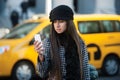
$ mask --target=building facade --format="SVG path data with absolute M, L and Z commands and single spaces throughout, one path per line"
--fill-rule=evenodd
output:
M 0 0 L 0 27 L 6 27 L 11 28 L 12 26 L 10 17 L 12 12 L 13 11 L 14 11 L 18 12 L 19 16 L 19 23 L 23 21 L 24 20 L 29 18 L 35 14 L 49 14 L 50 10 L 58 5 L 64 4 L 67 5 L 73 9 L 75 13 L 80 14 L 92 14 L 96 13 L 99 14 L 97 13 L 104 14 L 102 13 L 111 14 L 120 14 L 120 0 Z M 27 13 L 27 17 L 24 18 L 24 19 L 20 16 L 22 16 L 22 10 L 21 5 L 24 1 L 28 2 Z M 7 20 L 7 25 L 6 23 Z

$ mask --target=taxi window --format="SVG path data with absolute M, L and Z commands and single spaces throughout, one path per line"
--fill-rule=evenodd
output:
M 115 28 L 114 21 L 102 21 L 103 27 L 104 32 L 114 32 L 115 30 Z
M 45 27 L 45 29 L 44 27 L 42 31 L 40 31 L 40 34 L 43 41 L 45 38 L 49 38 L 50 30 L 50 26 L 52 25 L 49 25 Z
M 78 28 L 80 32 L 80 33 L 85 34 L 87 34 L 90 33 L 88 34 L 93 33 L 99 33 L 100 31 L 100 29 L 99 22 L 95 21 L 89 21 L 91 22 L 88 21 L 86 22 L 79 22 L 78 24 Z
M 39 24 L 41 23 L 38 23 L 34 22 L 36 23 L 33 22 L 31 23 L 27 23 L 19 25 L 12 29 L 10 33 L 4 36 L 3 38 L 15 39 L 16 38 L 23 38 L 25 36 L 33 29 Z
M 116 21 L 115 20 L 116 30 L 120 32 L 120 22 Z

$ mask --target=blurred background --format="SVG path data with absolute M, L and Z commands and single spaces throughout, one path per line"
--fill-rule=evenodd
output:
M 17 0 L 19 1 L 13 0 L 0 0 L 0 28 L 3 27 L 7 28 L 11 28 L 15 26 L 17 24 L 21 22 L 26 19 L 30 18 L 35 14 L 49 14 L 49 12 L 50 10 L 58 5 L 63 4 L 65 4 L 69 6 L 73 9 L 75 13 L 80 14 L 92 14 L 97 13 L 101 14 L 105 13 L 110 14 L 120 14 L 120 0 Z
M 70 6 L 73 10 L 75 14 L 118 14 L 119 16 L 120 12 L 120 0 L 0 0 L 0 38 L 6 34 L 9 33 L 10 30 L 16 26 L 16 25 L 21 23 L 28 19 L 29 19 L 35 15 L 41 15 L 39 16 L 49 15 L 50 10 L 59 5 L 64 4 Z M 111 77 L 112 76 L 107 77 L 109 76 L 103 76 L 101 73 L 100 75 L 100 79 L 98 80 L 120 80 L 119 74 Z

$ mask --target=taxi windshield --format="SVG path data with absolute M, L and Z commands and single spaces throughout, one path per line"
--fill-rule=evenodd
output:
M 29 23 L 25 23 L 17 26 L 11 30 L 9 34 L 7 34 L 2 38 L 5 39 L 9 39 L 22 38 L 25 36 L 32 30 L 41 23 L 37 22 L 31 22 Z

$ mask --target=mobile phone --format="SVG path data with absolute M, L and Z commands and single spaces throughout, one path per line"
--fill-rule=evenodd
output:
M 35 40 L 36 41 L 42 42 L 41 41 L 41 39 L 40 34 L 35 34 L 34 38 Z

